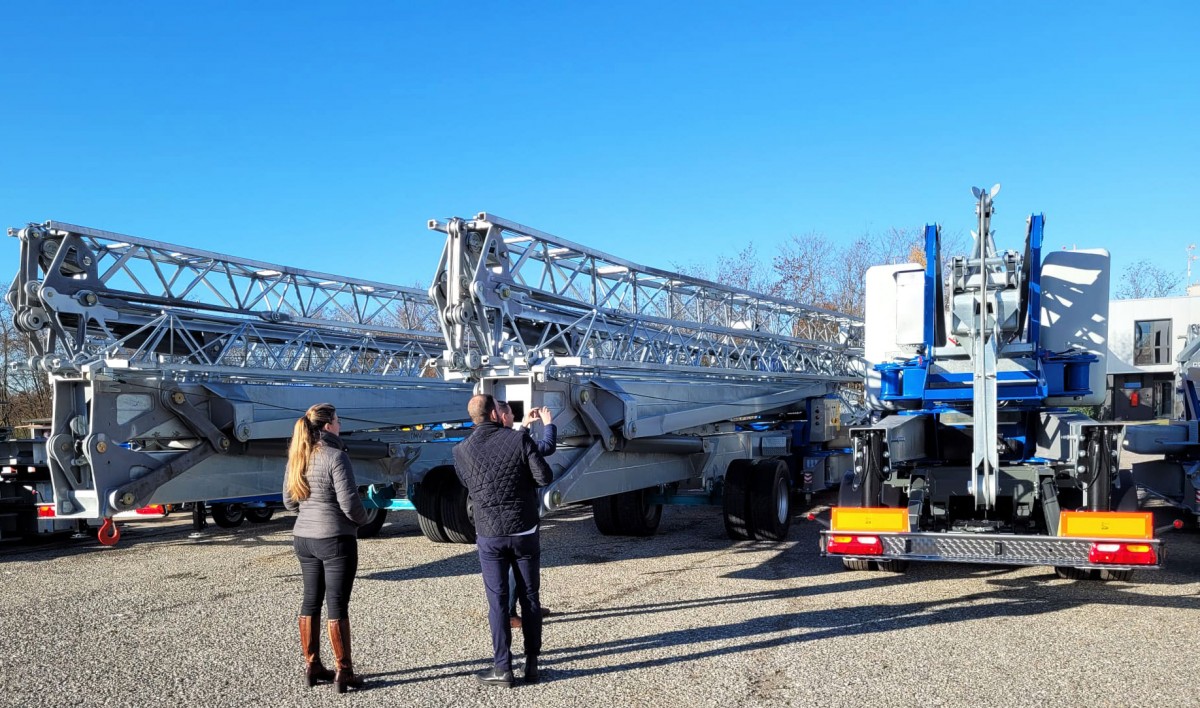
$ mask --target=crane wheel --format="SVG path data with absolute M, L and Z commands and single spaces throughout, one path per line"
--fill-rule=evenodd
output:
M 412 501 L 417 513 L 419 527 L 422 532 L 429 540 L 439 543 L 446 543 L 450 541 L 442 524 L 442 498 L 446 477 L 445 468 L 437 468 L 428 472 L 419 484 L 415 484 Z

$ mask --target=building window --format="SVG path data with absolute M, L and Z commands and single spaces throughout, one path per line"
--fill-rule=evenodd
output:
M 1140 365 L 1171 364 L 1171 320 L 1135 321 L 1135 348 L 1134 365 Z

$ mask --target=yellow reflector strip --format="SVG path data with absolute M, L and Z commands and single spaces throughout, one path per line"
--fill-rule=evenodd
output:
M 1059 536 L 1068 537 L 1146 539 L 1153 539 L 1153 517 L 1151 512 L 1097 512 L 1063 511 L 1060 513 Z
M 846 531 L 884 533 L 900 533 L 909 531 L 908 509 L 904 508 L 868 508 L 834 507 L 832 511 L 831 526 L 832 531 Z

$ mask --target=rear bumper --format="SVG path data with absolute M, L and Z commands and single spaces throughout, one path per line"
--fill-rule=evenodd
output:
M 1061 566 L 1115 570 L 1134 569 L 1161 569 L 1163 560 L 1164 548 L 1159 539 L 1135 541 L 1155 548 L 1155 564 L 1122 565 L 1118 564 L 1096 564 L 1089 561 L 1090 550 L 1095 543 L 1128 543 L 1129 539 L 1086 538 L 969 533 L 870 533 L 882 542 L 883 554 L 857 555 L 827 552 L 828 537 L 834 534 L 843 535 L 847 533 L 823 530 L 820 541 L 822 555 L 858 560 L 899 560 L 1039 566 Z

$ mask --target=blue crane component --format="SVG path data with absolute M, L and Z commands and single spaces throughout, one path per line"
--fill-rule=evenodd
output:
M 1158 568 L 1160 556 L 1151 514 L 1139 511 L 1131 476 L 1118 470 L 1123 425 L 1093 420 L 1082 411 L 1104 400 L 1109 258 L 1105 251 L 1054 251 L 1043 255 L 1044 215 L 1029 216 L 1024 252 L 997 250 L 990 224 L 999 185 L 989 191 L 974 189 L 978 225 L 971 254 L 942 261 L 940 226 L 926 226 L 924 263 L 873 267 L 868 273 L 865 348 L 868 399 L 874 423 L 852 429 L 853 467 L 843 478 L 830 529 L 822 533 L 822 551 L 843 557 L 848 567 L 902 570 L 910 560 L 1054 566 L 1063 577 L 1128 578 L 1134 568 Z

